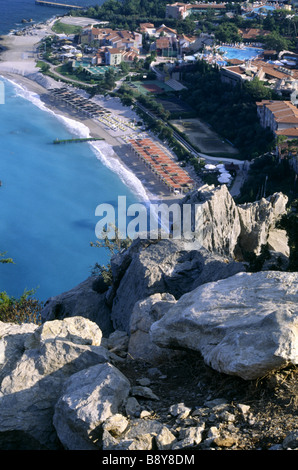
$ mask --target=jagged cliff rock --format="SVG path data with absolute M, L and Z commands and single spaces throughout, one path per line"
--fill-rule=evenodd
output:
M 199 234 L 203 247 L 212 252 L 243 259 L 243 254 L 247 252 L 260 254 L 262 245 L 266 245 L 271 234 L 274 233 L 271 237 L 271 244 L 270 248 L 274 251 L 279 248 L 283 249 L 281 253 L 288 256 L 288 252 L 286 232 L 282 230 L 276 231 L 275 227 L 276 223 L 286 211 L 286 206 L 288 199 L 283 193 L 276 193 L 266 199 L 264 198 L 255 202 L 242 205 L 236 205 L 226 186 L 224 185 L 216 187 L 206 185 L 190 193 L 182 200 L 181 204 L 190 204 L 199 206 L 198 216 L 201 220 L 202 236 Z M 278 246 L 279 237 L 282 245 Z
M 201 231 L 196 233 L 196 237 L 199 237 L 203 247 L 212 252 L 226 256 L 233 256 L 241 230 L 240 220 L 237 207 L 226 186 L 224 185 L 217 187 L 205 185 L 195 191 L 190 192 L 181 202 L 181 205 L 186 204 L 190 204 L 194 211 L 196 207 L 200 209 L 196 213 L 194 222 L 192 228 Z
M 286 231 L 280 230 L 276 230 L 275 225 L 282 215 L 286 213 L 286 206 L 288 198 L 281 193 L 276 193 L 266 199 L 264 198 L 259 201 L 238 206 L 238 212 L 240 221 L 241 229 L 238 242 L 238 246 L 242 252 L 252 252 L 258 255 L 260 253 L 262 245 L 266 245 L 269 241 L 269 248 L 274 251 L 278 251 L 284 255 L 289 256 L 289 249 L 287 243 Z
M 263 376 L 273 370 L 277 370 L 288 365 L 298 363 L 298 337 L 297 333 L 298 313 L 298 273 L 288 273 L 269 271 L 256 273 L 240 273 L 227 279 L 203 285 L 181 297 L 162 318 L 151 326 L 150 333 L 152 341 L 161 347 L 177 349 L 181 348 L 199 351 L 208 365 L 220 372 L 239 376 L 247 380 Z

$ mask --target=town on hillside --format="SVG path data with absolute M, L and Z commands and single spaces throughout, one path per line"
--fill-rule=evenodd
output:
M 52 34 L 43 39 L 39 45 L 38 65 L 42 72 L 68 84 L 74 84 L 88 91 L 92 95 L 100 94 L 118 97 L 124 105 L 133 107 L 147 127 L 169 146 L 176 156 L 180 167 L 187 169 L 191 180 L 198 178 L 207 184 L 227 184 L 239 202 L 248 202 L 280 190 L 288 195 L 293 212 L 297 206 L 298 143 L 298 51 L 297 45 L 298 7 L 297 0 L 202 2 L 198 1 L 180 2 L 137 0 L 107 0 L 102 4 L 78 10 L 71 10 L 57 20 L 52 29 Z M 14 34 L 31 34 L 28 28 Z

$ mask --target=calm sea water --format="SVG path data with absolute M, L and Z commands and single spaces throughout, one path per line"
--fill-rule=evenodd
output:
M 45 109 L 38 96 L 6 80 L 2 80 L 5 86 L 5 104 L 0 105 L 0 179 L 2 183 L 0 190 L 0 252 L 6 251 L 8 256 L 13 258 L 15 265 L 0 265 L 0 291 L 6 291 L 9 295 L 18 296 L 26 289 L 37 289 L 36 297 L 43 300 L 70 289 L 88 277 L 95 262 L 106 263 L 108 256 L 105 250 L 90 247 L 90 242 L 95 240 L 95 225 L 98 220 L 95 216 L 95 210 L 98 204 L 110 203 L 116 206 L 118 195 L 126 195 L 128 204 L 138 201 L 144 194 L 143 188 L 136 178 L 119 164 L 117 165 L 110 159 L 111 149 L 105 142 L 98 142 L 93 146 L 87 143 L 81 144 L 54 145 L 53 140 L 57 138 L 70 138 L 75 135 L 88 136 L 88 129 L 77 122 L 60 117 Z M 1 16 L 2 28 L 5 15 L 11 20 L 6 26 L 9 30 L 16 19 L 16 11 L 11 17 L 6 7 L 19 4 L 29 9 L 22 11 L 21 17 L 31 17 L 41 20 L 47 16 L 44 8 L 37 9 L 33 0 L 0 0 L 0 5 L 5 14 Z

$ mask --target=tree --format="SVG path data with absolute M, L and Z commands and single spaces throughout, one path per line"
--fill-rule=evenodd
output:
M 116 84 L 115 81 L 115 73 L 113 69 L 109 68 L 105 73 L 105 84 L 106 88 L 111 90 L 111 89 L 115 88 Z
M 244 82 L 244 88 L 250 95 L 253 101 L 257 102 L 266 99 L 270 99 L 272 98 L 272 94 L 271 90 L 267 87 L 260 81 L 258 77 L 254 77 L 253 80 Z
M 118 227 L 109 227 L 101 233 L 101 240 L 97 240 L 96 242 L 90 242 L 90 246 L 94 247 L 98 247 L 107 249 L 111 257 L 123 249 L 127 249 L 131 245 L 132 241 L 129 237 L 122 239 L 119 234 Z M 92 271 L 93 276 L 94 275 L 100 274 L 107 285 L 111 285 L 113 277 L 112 274 L 111 264 L 110 262 L 106 265 L 101 265 L 98 263 L 96 263 Z M 112 228 L 115 235 L 114 239 L 109 239 L 109 233 Z
M 277 50 L 275 51 L 279 52 L 283 50 L 288 50 L 290 42 L 285 38 L 275 31 L 274 31 L 268 35 L 263 39 L 265 47 L 268 49 Z
M 22 324 L 23 323 L 30 323 L 41 324 L 41 318 L 40 314 L 43 306 L 43 304 L 36 299 L 31 298 L 35 291 L 33 290 L 29 291 L 25 290 L 21 297 L 17 299 L 13 297 L 8 296 L 7 292 L 0 292 L 0 321 L 5 322 Z
M 227 22 L 225 22 L 220 25 L 215 32 L 215 37 L 218 41 L 226 43 L 230 43 L 239 42 L 241 41 L 241 36 L 239 32 L 238 28 L 235 24 Z

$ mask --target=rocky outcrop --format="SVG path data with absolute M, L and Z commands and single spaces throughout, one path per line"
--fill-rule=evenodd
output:
M 227 185 L 217 187 L 205 185 L 197 190 L 189 193 L 181 202 L 181 205 L 188 204 L 192 206 L 194 220 L 192 225 L 192 229 L 204 248 L 211 252 L 217 253 L 224 256 L 233 256 L 241 230 L 240 221 L 237 206 L 228 190 Z
M 193 227 L 196 231 L 192 239 L 175 239 L 171 238 L 158 240 L 136 239 L 129 248 L 113 256 L 111 260 L 112 283 L 108 287 L 101 277 L 91 277 L 70 291 L 48 300 L 42 312 L 42 320 L 46 321 L 74 316 L 83 316 L 98 324 L 106 337 L 114 328 L 131 334 L 131 317 L 136 304 L 155 294 L 170 294 L 177 300 L 183 295 L 201 285 L 230 277 L 237 273 L 246 271 L 246 266 L 243 261 L 247 251 L 257 256 L 265 244 L 274 255 L 271 262 L 267 259 L 263 269 L 270 269 L 273 265 L 284 269 L 287 265 L 288 246 L 285 231 L 275 229 L 275 224 L 285 211 L 287 198 L 279 193 L 255 203 L 237 206 L 225 185 L 215 187 L 207 185 L 190 193 L 182 200 L 181 204 L 190 204 L 196 214 Z M 134 337 L 143 335 L 140 328 L 139 333 L 133 331 Z
M 282 230 L 276 231 L 275 227 L 277 222 L 286 211 L 287 197 L 281 193 L 276 193 L 266 199 L 264 198 L 255 202 L 242 205 L 236 205 L 226 186 L 222 185 L 217 187 L 206 185 L 190 193 L 183 199 L 181 204 L 190 204 L 197 209 L 197 220 L 193 227 L 200 229 L 195 236 L 200 239 L 203 245 L 208 251 L 242 259 L 245 253 L 251 253 L 260 254 L 262 246 L 267 244 L 270 237 L 270 248 L 274 251 L 282 249 L 281 253 L 288 256 L 288 252 L 286 232 Z
M 286 232 L 282 230 L 276 230 L 276 223 L 286 211 L 287 197 L 281 193 L 276 193 L 266 199 L 264 198 L 256 202 L 237 206 L 241 228 L 238 241 L 238 249 L 243 253 L 251 253 L 260 254 L 262 246 L 269 243 L 269 248 L 282 254 L 289 256 L 289 248 L 288 248 Z
M 122 277 L 118 282 L 118 286 L 113 299 L 111 310 L 111 319 L 115 328 L 129 332 L 130 319 L 135 303 L 157 293 L 168 293 L 178 299 L 187 292 L 204 283 L 226 278 L 245 269 L 243 264 L 210 252 L 193 242 L 188 242 L 181 240 L 164 239 L 156 243 L 148 240 L 146 245 L 136 252 L 132 252 L 129 265 L 124 272 Z M 127 259 L 130 252 L 125 255 Z
M 169 309 L 168 313 L 150 327 L 151 340 L 161 347 L 176 349 L 182 348 L 200 352 L 206 363 L 216 370 L 227 374 L 236 375 L 248 380 L 263 376 L 273 370 L 277 370 L 290 364 L 298 364 L 298 338 L 297 333 L 298 311 L 298 274 L 270 271 L 255 273 L 240 273 L 226 279 L 204 285 L 181 297 L 179 301 Z

